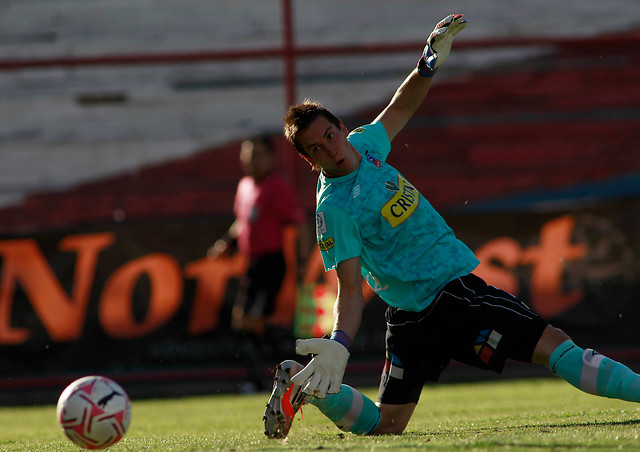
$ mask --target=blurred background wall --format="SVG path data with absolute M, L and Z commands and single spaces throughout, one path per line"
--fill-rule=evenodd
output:
M 640 282 L 640 222 L 638 215 L 640 184 L 640 107 L 639 6 L 635 0 L 540 2 L 474 1 L 231 1 L 9 0 L 0 5 L 0 351 L 0 390 L 20 402 L 39 390 L 55 392 L 80 374 L 103 372 L 155 393 L 146 382 L 190 383 L 174 391 L 235 390 L 243 374 L 228 338 L 229 307 L 243 263 L 239 259 L 215 263 L 205 259 L 206 248 L 231 224 L 233 196 L 241 171 L 236 159 L 241 138 L 261 132 L 276 138 L 281 172 L 296 187 L 313 228 L 315 176 L 281 139 L 281 119 L 290 100 L 317 99 L 342 117 L 349 129 L 373 120 L 414 65 L 435 22 L 452 12 L 463 12 L 471 23 L 458 37 L 446 65 L 440 69 L 429 98 L 394 142 L 391 160 L 444 215 L 460 236 L 484 259 L 479 273 L 528 300 L 534 307 L 588 345 L 610 349 L 621 359 L 640 359 L 640 341 L 634 329 L 640 314 L 636 300 Z M 293 336 L 322 334 L 335 283 L 318 268 L 314 247 L 297 249 L 294 273 L 273 320 L 271 361 L 291 358 Z M 381 301 L 372 299 L 354 353 L 352 373 L 377 376 L 382 346 Z M 287 20 L 293 26 L 287 41 Z

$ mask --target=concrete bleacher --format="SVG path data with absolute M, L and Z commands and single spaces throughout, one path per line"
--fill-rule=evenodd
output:
M 0 71 L 0 159 L 0 230 L 6 233 L 114 220 L 114 212 L 132 218 L 228 214 L 239 171 L 236 161 L 237 141 L 244 135 L 266 130 L 278 135 L 284 106 L 279 61 L 254 61 L 126 66 L 57 67 Z M 468 0 L 457 5 L 472 20 L 459 42 L 501 37 L 505 39 L 545 37 L 559 40 L 555 45 L 501 50 L 454 52 L 440 73 L 428 100 L 396 142 L 392 161 L 441 208 L 545 185 L 556 187 L 640 169 L 637 152 L 639 91 L 638 34 L 633 13 L 635 0 L 553 2 L 546 0 L 530 7 L 505 8 L 498 2 L 480 5 Z M 72 1 L 11 2 L 0 17 L 0 61 L 124 54 L 143 54 L 276 46 L 281 42 L 279 1 L 180 2 Z M 450 2 L 404 0 L 396 2 L 376 2 L 376 8 L 344 8 L 340 2 L 294 2 L 297 42 L 302 45 L 416 41 L 417 48 L 434 21 L 449 12 Z M 316 97 L 345 118 L 351 128 L 374 117 L 415 62 L 416 54 L 304 59 L 299 62 L 299 97 Z M 302 171 L 295 179 L 311 207 L 314 179 L 300 160 L 294 166 Z M 405 144 L 417 152 L 402 154 Z
M 445 209 L 468 203 L 541 188 L 558 189 L 591 181 L 599 181 L 640 170 L 640 154 L 637 150 L 640 134 L 639 120 L 640 90 L 633 89 L 640 74 L 639 58 L 623 58 L 626 53 L 609 55 L 617 63 L 586 71 L 581 68 L 568 69 L 572 60 L 560 51 L 543 69 L 533 60 L 530 66 L 503 67 L 499 74 L 494 70 L 479 71 L 463 78 L 440 82 L 431 90 L 428 100 L 394 142 L 394 151 L 390 158 L 435 205 Z M 238 141 L 233 141 L 184 158 L 150 166 L 135 172 L 81 185 L 61 193 L 32 195 L 22 205 L 0 211 L 0 222 L 6 230 L 46 224 L 50 227 L 112 221 L 114 213 L 124 213 L 128 219 L 221 216 L 229 216 L 236 181 L 241 176 L 237 158 Z M 296 183 L 307 208 L 312 210 L 315 179 L 304 162 L 295 155 Z M 385 104 L 379 104 L 344 119 L 351 128 L 371 119 Z M 280 159 L 295 152 L 280 140 Z M 594 44 L 587 40 L 582 44 L 589 49 Z M 555 70 L 560 57 L 563 69 Z M 582 65 L 581 58 L 573 64 Z

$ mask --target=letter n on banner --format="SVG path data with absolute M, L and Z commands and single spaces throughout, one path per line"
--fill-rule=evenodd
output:
M 82 334 L 90 290 L 93 282 L 98 254 L 114 242 L 115 238 L 113 233 L 98 233 L 84 235 L 70 236 L 60 241 L 59 248 L 63 251 L 75 251 L 77 255 L 74 276 L 73 296 L 68 296 L 43 255 L 36 241 L 32 239 L 0 240 L 0 256 L 2 260 L 2 275 L 0 281 L 0 344 L 11 345 L 23 343 L 30 338 L 30 332 L 24 328 L 12 328 L 11 323 L 11 314 L 16 283 L 20 283 L 33 307 L 35 312 L 52 340 L 56 342 L 66 342 L 78 339 Z

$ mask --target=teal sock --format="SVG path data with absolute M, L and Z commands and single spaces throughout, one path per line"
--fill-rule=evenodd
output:
M 552 372 L 584 392 L 611 398 L 616 398 L 628 401 L 640 402 L 640 376 L 627 367 L 600 354 L 591 349 L 584 350 L 574 344 L 571 340 L 566 340 L 551 354 L 549 366 Z
M 364 435 L 370 434 L 378 425 L 380 421 L 380 412 L 375 403 L 350 386 L 342 384 L 340 391 L 336 394 L 329 394 L 324 398 L 309 397 L 307 402 L 315 406 L 339 428 L 344 431 L 351 432 L 355 434 Z

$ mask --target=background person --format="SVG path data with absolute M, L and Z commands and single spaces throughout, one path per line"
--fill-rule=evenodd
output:
M 283 251 L 284 231 L 287 226 L 298 225 L 303 222 L 303 212 L 292 188 L 278 175 L 273 171 L 274 149 L 268 137 L 259 136 L 242 141 L 239 158 L 245 176 L 238 183 L 233 208 L 235 220 L 227 231 L 206 253 L 211 258 L 215 258 L 227 252 L 230 246 L 235 242 L 239 251 L 249 258 L 247 273 L 241 278 L 240 287 L 232 311 L 231 328 L 237 335 L 239 352 L 249 372 L 250 384 L 240 389 L 244 392 L 266 389 L 267 383 L 264 373 L 262 344 L 266 329 L 268 317 L 275 311 L 277 298 L 286 272 L 286 263 Z

